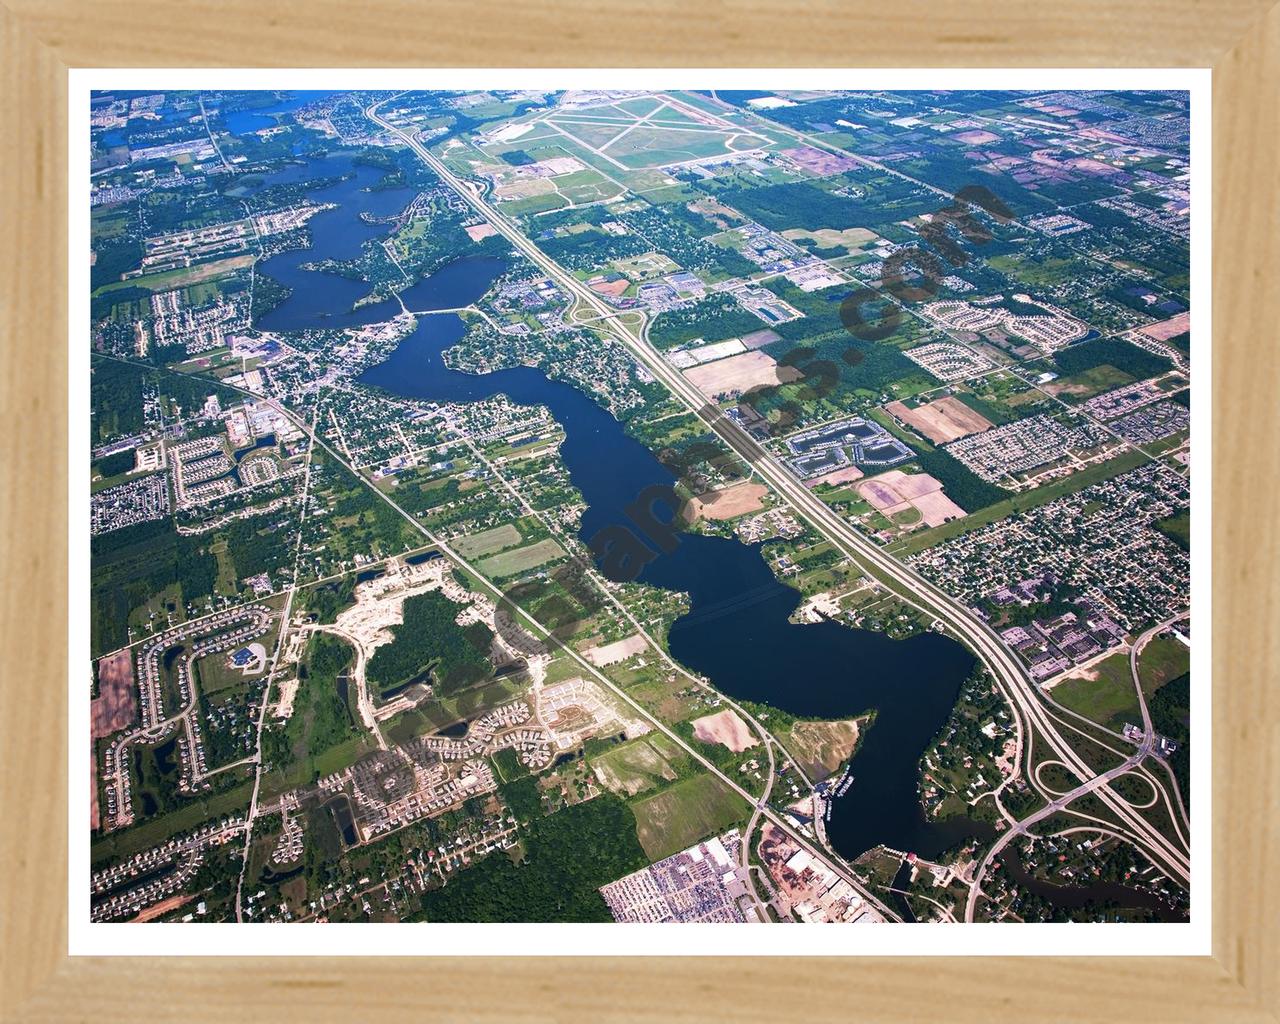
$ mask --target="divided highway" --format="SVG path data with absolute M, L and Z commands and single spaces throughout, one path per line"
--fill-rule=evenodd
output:
M 987 666 L 1014 710 L 1020 730 L 1034 730 L 1064 764 L 1088 782 L 1080 790 L 1093 792 L 1128 830 L 1130 838 L 1163 868 L 1186 883 L 1189 879 L 1189 856 L 1107 787 L 1116 769 L 1098 776 L 1059 732 L 1022 667 L 990 628 L 967 608 L 861 535 L 804 486 L 794 475 L 662 358 L 645 340 L 643 328 L 629 328 L 604 301 L 545 254 L 528 237 L 486 202 L 479 188 L 457 176 L 409 132 L 380 117 L 376 103 L 365 111 L 369 118 L 404 141 L 428 166 L 524 255 L 582 305 L 596 313 L 599 328 L 609 333 L 729 446 L 826 540 L 931 614 L 971 648 Z M 1137 762 L 1148 753 L 1145 743 L 1132 760 Z M 1023 751 L 1031 748 L 1028 735 L 1022 744 Z M 1043 816 L 1038 813 L 1022 825 Z

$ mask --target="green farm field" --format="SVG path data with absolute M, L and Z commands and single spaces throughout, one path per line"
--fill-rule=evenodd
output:
M 664 735 L 654 734 L 620 744 L 590 758 L 592 766 L 606 787 L 627 796 L 631 796 L 676 780 L 680 777 L 677 762 L 684 759 L 678 749 Z
M 491 529 L 467 535 L 452 542 L 453 549 L 463 558 L 470 559 L 486 556 L 518 544 L 522 539 L 520 532 L 513 524 L 508 523 Z
M 1138 669 L 1144 695 L 1149 698 L 1165 684 L 1190 670 L 1190 651 L 1180 640 L 1171 636 L 1158 636 L 1149 641 L 1139 654 Z
M 1051 693 L 1054 700 L 1066 707 L 1113 731 L 1119 731 L 1125 722 L 1140 722 L 1140 712 L 1129 666 L 1128 650 L 1112 654 L 1088 670 L 1096 679 L 1079 678 L 1069 679 L 1053 687 Z
M 534 544 L 504 552 L 485 559 L 478 563 L 477 568 L 485 575 L 491 578 L 500 578 L 519 574 L 547 563 L 563 556 L 565 552 L 556 541 L 548 538 Z
M 631 805 L 636 818 L 638 839 L 651 861 L 665 858 L 744 819 L 750 809 L 746 801 L 709 774 L 699 774 L 650 797 L 642 799 Z

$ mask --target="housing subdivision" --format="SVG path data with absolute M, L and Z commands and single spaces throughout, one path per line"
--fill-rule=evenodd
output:
M 167 518 L 170 510 L 169 491 L 164 476 L 153 474 L 99 491 L 91 497 L 91 534 L 97 535 L 140 523 Z
M 1157 442 L 1190 429 L 1190 410 L 1176 401 L 1161 401 L 1143 407 L 1113 421 L 1110 425 L 1115 432 L 1133 444 L 1140 445 Z
M 1107 443 L 1109 436 L 1091 421 L 1080 419 L 1067 423 L 1047 414 L 1040 414 L 1009 424 L 967 436 L 944 445 L 944 449 L 984 480 L 1015 488 L 1022 485 L 1019 474 L 1053 464 L 1065 463 L 1064 470 L 1068 472 L 1079 467 L 1081 455 L 1092 451 Z
M 904 351 L 904 355 L 938 379 L 945 382 L 953 382 L 977 375 L 991 369 L 993 365 L 990 360 L 966 346 L 953 342 L 939 341 L 915 346 Z
M 1187 551 L 1156 527 L 1186 509 L 1190 501 L 1186 478 L 1161 463 L 1149 463 L 1124 474 L 938 544 L 909 558 L 910 565 L 991 620 L 1002 606 L 1032 606 L 1049 601 L 1078 606 L 1005 630 L 1004 640 L 1024 655 L 1039 677 L 1045 677 L 1118 643 L 1118 633 L 1135 634 L 1186 609 L 1190 564 Z
M 1029 343 L 1042 353 L 1051 353 L 1086 337 L 1090 330 L 1089 326 L 1062 310 L 1044 303 L 1033 304 L 1030 296 L 1018 293 L 1012 300 L 1027 310 L 1022 312 L 999 305 L 1000 297 L 966 301 L 950 301 L 930 303 L 922 307 L 922 314 L 942 328 L 984 335 L 999 345 L 1002 336 L 1011 336 Z

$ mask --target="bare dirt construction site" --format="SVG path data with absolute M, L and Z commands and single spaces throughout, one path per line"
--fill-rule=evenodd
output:
M 408 598 L 438 589 L 461 606 L 469 595 L 456 593 L 461 588 L 445 586 L 448 564 L 445 559 L 432 559 L 415 566 L 402 565 L 395 559 L 389 561 L 383 576 L 358 584 L 355 591 L 355 603 L 340 612 L 333 623 L 334 631 L 360 646 L 371 658 L 375 649 L 394 640 L 391 627 L 402 625 L 404 621 L 403 605 Z
M 1190 312 L 1184 312 L 1164 321 L 1153 324 L 1140 328 L 1140 333 L 1156 340 L 1167 340 L 1189 331 L 1190 327 Z
M 99 823 L 96 756 L 93 748 L 95 741 L 130 725 L 136 716 L 133 663 L 130 651 L 126 648 L 98 661 L 98 696 L 91 701 L 90 812 L 91 826 L 96 829 Z
M 497 234 L 497 229 L 489 224 L 485 223 L 483 224 L 468 226 L 465 230 L 473 242 L 479 242 L 486 238 Z
M 624 278 L 619 280 L 610 282 L 602 281 L 590 284 L 591 289 L 601 294 L 615 297 L 624 293 L 631 284 L 629 280 Z
M 732 519 L 743 514 L 756 511 L 763 507 L 762 500 L 768 489 L 762 484 L 743 482 L 725 488 L 705 492 L 691 499 L 686 510 L 686 516 L 690 522 L 706 519 L 720 521 Z
M 533 178 L 520 180 L 497 185 L 494 193 L 502 199 L 523 198 L 529 198 L 534 196 L 550 194 L 556 191 L 556 186 L 551 180 L 544 178 Z
M 750 351 L 702 365 L 683 371 L 686 378 L 712 400 L 724 397 L 736 396 L 758 385 L 769 385 L 792 382 L 800 377 L 799 371 L 793 367 L 779 367 L 772 357 L 761 351 Z
M 954 137 L 967 145 L 984 145 L 998 140 L 999 136 L 994 133 L 979 129 L 969 131 Z
M 696 738 L 707 743 L 718 743 L 725 746 L 733 752 L 738 753 L 758 744 L 758 740 L 745 721 L 731 709 L 726 709 L 720 712 L 693 720 L 692 724 Z
M 799 721 L 792 726 L 790 748 L 810 778 L 817 781 L 830 777 L 848 760 L 856 747 L 860 733 L 858 720 L 837 721 Z
M 991 422 L 955 397 L 949 396 L 913 409 L 899 401 L 891 402 L 884 407 L 886 411 L 901 421 L 918 430 L 934 443 L 945 443 L 975 433 L 984 431 L 994 426 Z
M 192 894 L 179 893 L 142 910 L 138 915 L 131 919 L 132 923 L 142 923 L 156 919 L 180 907 L 189 902 L 194 898 Z
M 91 702 L 91 734 L 94 740 L 108 735 L 130 724 L 134 719 L 136 712 L 132 656 L 127 649 L 101 659 L 98 664 L 99 695 Z
M 822 485 L 836 485 L 855 481 L 861 479 L 865 474 L 855 466 L 846 466 L 806 481 L 806 486 L 812 488 Z
M 580 677 L 575 678 L 545 687 L 535 694 L 535 716 L 552 734 L 557 749 L 566 750 L 578 746 L 589 737 L 622 731 L 630 740 L 650 732 L 650 726 L 643 719 L 627 717 L 625 711 L 594 682 Z
M 930 527 L 940 525 L 952 519 L 964 517 L 965 512 L 945 495 L 941 483 L 929 474 L 906 474 L 899 470 L 890 470 L 855 485 L 857 492 L 874 507 L 890 518 L 913 508 L 919 512 L 922 522 Z
M 643 652 L 649 644 L 642 634 L 637 633 L 629 637 L 605 645 L 593 646 L 583 652 L 584 657 L 597 667 L 603 667 L 624 661 L 636 654 Z

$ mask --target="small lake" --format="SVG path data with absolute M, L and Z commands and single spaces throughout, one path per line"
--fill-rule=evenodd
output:
M 356 844 L 357 838 L 353 810 L 349 799 L 344 793 L 339 793 L 324 805 L 330 810 L 339 829 L 345 846 L 349 848 Z
M 276 126 L 281 120 L 268 115 L 292 112 L 310 103 L 331 95 L 333 91 L 321 90 L 295 90 L 287 100 L 268 106 L 227 112 L 223 119 L 228 130 L 235 135 L 243 135 Z
M 304 161 L 305 176 L 294 163 L 266 178 L 262 187 L 280 183 L 279 177 L 294 182 L 304 177 L 351 175 L 338 183 L 308 192 L 313 202 L 337 204 L 335 208 L 321 212 L 307 221 L 314 247 L 283 252 L 258 263 L 258 270 L 291 290 L 287 299 L 256 322 L 259 329 L 286 332 L 320 328 L 333 329 L 356 327 L 387 321 L 403 311 L 399 301 L 393 298 L 355 307 L 373 291 L 367 282 L 303 267 L 327 259 L 342 261 L 358 258 L 366 241 L 385 236 L 387 225 L 368 223 L 361 214 L 382 219 L 399 213 L 416 195 L 412 189 L 394 188 L 369 190 L 386 176 L 384 169 L 354 164 L 348 156 L 332 156 Z M 415 311 L 463 307 L 478 300 L 507 265 L 498 258 L 458 259 L 400 293 L 407 309 Z

